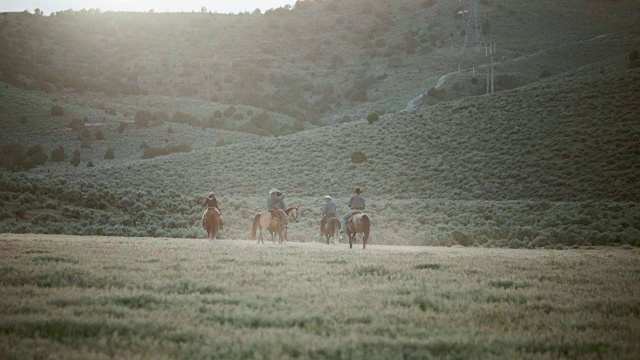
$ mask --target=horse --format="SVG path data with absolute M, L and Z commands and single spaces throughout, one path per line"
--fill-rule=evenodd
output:
M 292 221 L 297 223 L 299 221 L 300 211 L 299 206 L 295 206 L 297 207 L 290 207 L 285 210 L 284 210 L 288 217 L 289 221 Z
M 217 209 L 213 208 L 208 208 L 203 215 L 202 220 L 204 229 L 207 231 L 209 241 L 210 240 L 215 240 L 221 223 L 221 214 Z
M 263 234 L 264 229 L 268 230 L 271 236 L 273 243 L 275 243 L 275 234 L 278 234 L 279 238 L 279 242 L 282 243 L 287 240 L 287 229 L 280 226 L 278 219 L 272 216 L 271 211 L 266 210 L 261 213 L 256 214 L 254 218 L 253 223 L 251 230 L 251 240 L 256 240 L 256 233 L 258 228 L 260 232 L 260 235 L 258 239 L 258 243 L 264 243 Z
M 363 235 L 363 249 L 367 248 L 366 247 L 366 243 L 369 237 L 370 228 L 371 222 L 369 216 L 365 214 L 361 213 L 355 213 L 347 222 L 347 234 L 349 238 L 349 245 L 351 249 L 354 242 L 357 234 L 362 233 Z
M 340 231 L 341 225 L 340 220 L 336 217 L 332 217 L 327 219 L 322 230 L 322 232 L 326 238 L 326 244 L 329 244 L 329 239 L 333 236 L 333 244 L 336 245 L 340 238 Z

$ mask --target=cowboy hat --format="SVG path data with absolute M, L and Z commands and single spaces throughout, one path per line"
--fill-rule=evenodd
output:
M 361 187 L 356 187 L 354 191 L 357 193 L 358 193 L 362 192 L 360 188 Z
M 330 195 L 325 195 L 324 198 L 325 199 L 331 200 L 332 199 Z
M 273 188 L 269 191 L 269 194 L 278 193 L 281 191 L 277 190 L 279 189 Z
M 211 197 L 211 196 L 215 196 L 216 194 L 216 193 L 212 191 L 210 192 L 209 192 L 208 196 Z

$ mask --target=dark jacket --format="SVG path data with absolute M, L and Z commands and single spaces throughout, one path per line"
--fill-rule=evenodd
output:
M 334 215 L 337 213 L 336 206 L 332 201 L 327 201 L 324 206 L 323 209 L 322 215 Z
M 216 198 L 214 197 L 210 197 L 206 199 L 204 205 L 207 208 L 215 208 L 219 210 L 221 210 L 218 202 Z
M 364 199 L 361 195 L 357 194 L 353 196 L 352 196 L 350 200 L 349 199 L 348 207 L 351 209 L 365 210 L 365 201 Z
M 286 208 L 284 202 L 284 194 L 278 196 L 278 195 L 274 194 L 270 194 L 267 201 L 267 208 L 271 210 L 276 209 L 280 209 L 285 210 Z

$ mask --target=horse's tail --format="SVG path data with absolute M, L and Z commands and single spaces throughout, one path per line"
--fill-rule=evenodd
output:
M 366 243 L 369 237 L 371 223 L 369 218 L 368 215 L 363 215 L 361 220 L 362 222 L 364 236 L 363 239 L 363 244 L 367 244 Z
M 256 239 L 256 235 L 257 229 L 260 219 L 261 214 L 256 214 L 254 218 L 251 230 L 251 240 L 255 240 Z

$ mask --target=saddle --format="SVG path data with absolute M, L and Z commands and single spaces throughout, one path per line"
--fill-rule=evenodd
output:
M 355 210 L 349 217 L 347 220 L 349 222 L 351 221 L 354 216 L 358 214 L 362 214 L 362 211 L 360 210 Z

